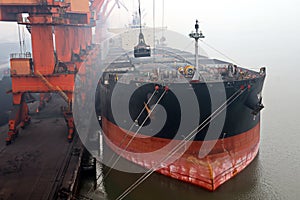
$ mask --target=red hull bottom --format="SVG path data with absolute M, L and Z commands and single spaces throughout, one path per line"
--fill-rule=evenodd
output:
M 168 165 L 161 164 L 161 168 L 156 171 L 162 174 L 179 180 L 197 185 L 209 190 L 212 191 L 216 190 L 219 186 L 237 174 L 250 164 L 252 160 L 256 157 L 259 148 L 260 132 L 260 124 L 259 124 L 250 130 L 235 136 L 215 141 L 207 141 L 209 142 L 197 141 L 189 142 L 188 147 L 183 154 L 178 155 L 178 154 L 173 155 L 175 161 Z M 170 143 L 170 140 L 161 138 L 149 137 L 136 137 L 127 145 L 131 139 L 133 133 L 128 133 L 112 123 L 105 119 L 103 119 L 102 125 L 105 135 L 105 140 L 109 147 L 113 149 L 116 153 L 129 160 L 148 169 L 155 168 L 161 159 L 156 156 L 137 156 L 136 153 L 148 153 L 154 151 L 163 147 Z M 211 151 L 203 158 L 199 158 L 199 150 L 202 145 L 206 145 L 212 142 L 215 144 Z M 170 152 L 171 149 L 165 151 L 166 155 Z M 122 150 L 127 146 L 125 154 Z M 177 141 L 178 145 L 181 141 Z

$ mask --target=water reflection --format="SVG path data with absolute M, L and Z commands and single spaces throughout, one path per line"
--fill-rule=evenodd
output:
M 162 175 L 157 173 L 154 173 L 144 182 L 125 198 L 129 200 L 139 200 L 168 199 L 182 200 L 185 199 L 189 200 L 210 199 L 228 199 L 232 200 L 253 199 L 280 199 L 279 195 L 269 182 L 265 175 L 263 175 L 264 169 L 261 161 L 261 157 L 259 154 L 248 167 L 236 176 L 218 188 L 215 192 L 211 192 L 196 186 L 179 181 Z M 105 177 L 110 169 L 110 173 L 104 181 L 103 188 L 98 189 L 94 192 L 89 193 L 89 196 L 93 199 L 104 199 L 111 200 L 116 198 L 143 174 L 135 174 L 122 172 L 106 167 L 102 170 L 100 163 L 98 170 L 98 173 L 102 173 Z M 93 187 L 93 179 L 86 179 L 82 184 L 81 193 L 86 195 L 88 190 Z M 119 164 L 132 165 L 128 160 L 121 159 Z M 102 181 L 99 179 L 98 184 Z

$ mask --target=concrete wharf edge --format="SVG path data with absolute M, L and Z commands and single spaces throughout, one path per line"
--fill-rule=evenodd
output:
M 79 177 L 80 167 L 83 151 L 83 146 L 77 135 L 70 144 L 67 139 L 67 126 L 62 114 L 60 108 L 64 103 L 56 94 L 54 97 L 47 105 L 45 109 L 38 113 L 35 112 L 38 102 L 29 105 L 32 118 L 31 123 L 25 129 L 21 129 L 19 135 L 11 145 L 6 146 L 5 139 L 7 133 L 8 125 L 0 127 L 0 200 L 12 199 L 16 200 L 20 199 L 24 200 L 29 199 L 69 199 L 75 191 L 78 177 Z

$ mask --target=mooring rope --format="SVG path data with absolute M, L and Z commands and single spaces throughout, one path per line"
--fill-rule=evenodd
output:
M 228 99 L 217 109 L 205 120 L 198 126 L 192 131 L 177 145 L 167 154 L 167 156 L 162 159 L 159 163 L 161 163 L 167 160 L 168 159 L 176 153 L 180 148 L 184 147 L 185 143 L 185 142 L 190 140 L 199 132 L 205 127 L 214 119 L 225 109 L 239 97 L 246 90 L 241 88 L 238 90 Z M 116 200 L 121 200 L 123 199 L 131 192 L 148 178 L 155 170 L 160 165 L 156 165 L 150 169 L 129 187 L 118 197 L 117 196 Z M 226 105 L 227 103 L 227 106 L 223 106 Z M 201 128 L 201 129 L 198 128 L 202 127 Z
M 140 125 L 138 129 L 132 137 L 131 139 L 121 153 L 117 158 L 106 174 L 103 178 L 99 184 L 97 184 L 97 187 L 102 184 L 104 180 L 108 177 L 111 171 L 115 166 L 119 160 L 121 156 L 125 151 L 133 140 L 137 134 L 143 126 L 152 113 L 163 97 L 167 91 L 166 88 L 163 93 L 154 106 L 148 113 L 147 117 L 146 117 L 141 125 Z M 121 147 L 125 141 L 126 138 L 128 137 L 129 133 L 132 129 L 136 123 L 137 120 L 139 119 L 146 108 L 145 105 L 142 110 L 134 121 L 130 128 L 129 129 L 126 133 L 121 142 L 119 143 L 119 147 Z M 154 91 L 148 100 L 146 104 L 149 104 L 150 102 L 153 98 L 155 94 L 158 90 L 158 87 L 157 89 L 156 86 Z M 108 162 L 109 164 L 117 154 L 115 152 Z M 96 182 L 102 176 L 100 173 L 96 179 Z M 91 187 L 88 192 L 89 195 L 91 192 L 93 187 Z

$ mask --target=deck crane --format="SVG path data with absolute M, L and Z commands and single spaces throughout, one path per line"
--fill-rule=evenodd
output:
M 92 16 L 92 12 L 99 12 L 103 4 L 104 0 L 96 0 L 92 1 L 86 0 L 0 0 L 0 21 L 16 22 L 19 24 L 25 25 L 29 28 L 31 35 L 32 53 L 25 53 L 11 54 L 10 63 L 12 84 L 13 108 L 9 120 L 9 129 L 6 140 L 6 144 L 10 144 L 18 133 L 19 127 L 23 128 L 30 122 L 30 118 L 27 105 L 25 101 L 25 97 L 27 93 L 59 93 L 68 105 L 64 111 L 64 115 L 68 129 L 67 138 L 71 142 L 75 130 L 72 112 L 72 99 L 75 77 L 80 67 L 86 69 L 81 71 L 88 71 L 90 65 L 96 61 L 98 51 L 97 47 L 92 45 L 92 28 L 95 24 Z M 27 17 L 23 17 L 25 13 Z M 83 62 L 86 60 L 90 62 Z

